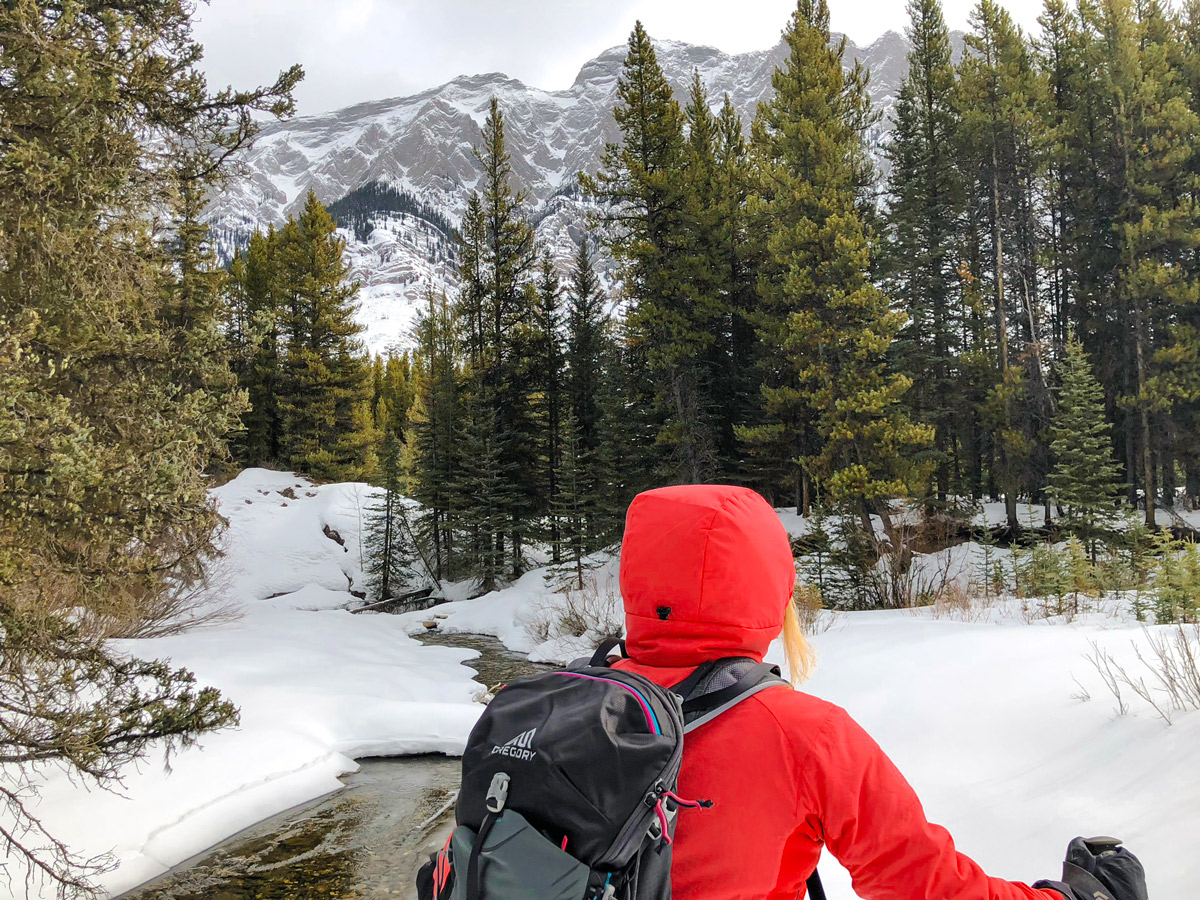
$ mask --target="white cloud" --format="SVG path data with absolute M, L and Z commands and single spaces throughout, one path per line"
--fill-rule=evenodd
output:
M 206 68 L 214 84 L 245 86 L 271 81 L 279 71 L 298 61 L 308 74 L 297 93 L 300 114 L 319 113 L 359 102 L 411 93 L 440 84 L 460 74 L 500 71 L 533 85 L 552 89 L 568 87 L 583 63 L 606 48 L 622 43 L 639 17 L 653 36 L 715 46 L 732 53 L 767 48 L 775 44 L 794 7 L 793 0 L 531 0 L 522 3 L 485 0 L 211 0 L 199 7 L 196 35 L 206 48 Z M 908 18 L 903 4 L 896 0 L 833 0 L 831 25 L 863 44 L 889 29 L 903 30 Z M 1021 24 L 1033 27 L 1041 0 L 1015 0 L 1007 5 Z M 952 28 L 965 28 L 971 0 L 947 2 L 947 20 Z

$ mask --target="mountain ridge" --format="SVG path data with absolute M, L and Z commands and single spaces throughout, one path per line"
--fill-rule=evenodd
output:
M 346 108 L 266 125 L 242 161 L 246 174 L 213 199 L 206 212 L 219 252 L 225 259 L 255 231 L 297 213 L 310 188 L 326 206 L 373 182 L 407 193 L 455 224 L 481 177 L 472 154 L 492 96 L 501 102 L 516 186 L 528 192 L 530 214 L 541 240 L 561 262 L 569 259 L 584 228 L 588 204 L 568 191 L 580 171 L 595 171 L 605 144 L 620 138 L 612 114 L 627 47 L 619 44 L 584 62 L 570 88 L 554 90 L 535 88 L 500 71 L 461 76 L 414 94 L 360 102 Z M 381 213 L 372 232 L 362 225 L 344 232 L 352 273 L 362 284 L 359 321 L 366 326 L 366 343 L 373 352 L 407 343 L 410 324 L 427 289 L 453 291 L 456 284 L 452 240 L 417 215 Z M 771 93 L 771 76 L 787 52 L 783 41 L 771 48 L 732 55 L 714 47 L 656 39 L 656 55 L 678 99 L 686 97 L 693 71 L 698 71 L 715 108 L 727 92 L 748 127 L 758 104 Z M 860 60 L 871 71 L 870 94 L 884 116 L 866 138 L 878 159 L 890 125 L 888 117 L 906 68 L 907 39 L 891 30 L 861 49 L 846 39 L 846 61 Z

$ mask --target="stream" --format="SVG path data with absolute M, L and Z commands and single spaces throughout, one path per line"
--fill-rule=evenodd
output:
M 342 778 L 345 788 L 256 824 L 129 893 L 120 900 L 350 900 L 354 898 L 415 899 L 415 870 L 443 843 L 453 819 L 453 802 L 459 781 L 459 759 L 437 755 L 361 759 L 359 771 Z M 545 668 L 506 648 L 490 636 L 428 632 L 417 636 L 423 643 L 477 649 L 482 656 L 463 663 L 477 671 L 476 679 L 486 686 L 495 686 Z

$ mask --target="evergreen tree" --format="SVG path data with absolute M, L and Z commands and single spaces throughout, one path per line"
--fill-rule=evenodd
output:
M 722 314 L 722 332 L 726 337 L 723 356 L 713 372 L 713 394 L 717 401 L 718 448 L 730 478 L 763 481 L 746 456 L 744 443 L 738 439 L 737 427 L 755 423 L 760 404 L 758 369 L 760 346 L 752 318 L 758 303 L 758 277 L 763 247 L 752 236 L 752 219 L 746 208 L 753 181 L 753 162 L 740 117 L 734 109 L 730 96 L 726 94 L 715 124 L 715 162 L 713 262 Z
M 1015 504 L 1023 489 L 1041 490 L 1041 480 L 1030 483 L 1026 473 L 1044 470 L 1048 460 L 1041 433 L 1049 414 L 1049 399 L 1039 350 L 1040 322 L 1034 300 L 1038 295 L 1038 239 L 1034 185 L 1039 171 L 1044 83 L 1034 70 L 1028 46 L 1007 12 L 992 0 L 982 0 L 971 15 L 972 30 L 966 37 L 967 51 L 958 67 L 957 100 L 961 121 L 959 140 L 961 169 L 974 175 L 968 188 L 977 252 L 974 275 L 980 279 L 980 289 L 991 293 L 992 318 L 990 336 L 994 386 L 986 402 L 986 416 L 997 458 L 994 467 L 1005 502 L 1009 529 L 1019 530 Z M 1030 349 L 1028 370 L 1020 369 L 1018 353 L 1011 347 L 1016 336 Z M 1018 405 L 1019 394 L 1030 398 Z
M 563 423 L 561 436 L 562 444 L 561 462 L 553 500 L 553 514 L 558 525 L 554 538 L 554 561 L 570 563 L 574 571 L 576 589 L 583 589 L 583 561 L 588 541 L 585 487 L 580 480 L 582 457 L 578 428 L 574 416 L 568 413 Z
M 1105 416 L 1103 391 L 1093 374 L 1082 344 L 1072 336 L 1068 341 L 1065 355 L 1059 366 L 1060 383 L 1057 412 L 1051 430 L 1054 465 L 1050 474 L 1048 492 L 1055 503 L 1064 508 L 1066 527 L 1084 542 L 1094 564 L 1097 557 L 1097 530 L 1113 512 L 1119 489 L 1119 470 L 1112 456 L 1111 428 Z
M 566 349 L 568 406 L 574 418 L 582 447 L 592 449 L 597 445 L 600 412 L 598 402 L 607 320 L 604 297 L 594 267 L 590 243 L 586 235 L 579 241 L 567 291 L 567 330 Z
M 336 236 L 336 225 L 311 191 L 299 220 L 290 219 L 278 235 L 277 274 L 281 304 L 281 335 L 285 348 L 280 403 L 284 452 L 289 465 L 322 480 L 353 480 L 371 471 L 374 461 L 369 375 L 365 353 L 357 338 L 363 329 L 353 319 L 358 283 L 347 281 L 349 270 L 343 259 L 344 242 Z
M 856 513 L 870 535 L 870 513 L 877 510 L 891 526 L 883 500 L 906 492 L 906 461 L 930 439 L 927 429 L 910 423 L 899 404 L 911 380 L 888 370 L 887 353 L 903 322 L 903 315 L 890 309 L 886 296 L 869 280 L 870 236 L 859 214 L 863 157 L 861 127 L 865 85 L 859 78 L 847 79 L 842 66 L 844 43 L 830 47 L 827 5 L 821 0 L 801 0 L 784 37 L 790 53 L 774 76 L 775 98 L 761 105 L 752 131 L 764 188 L 759 200 L 774 227 L 767 239 L 771 267 L 760 281 L 763 303 L 760 330 L 776 379 L 763 387 L 765 426 L 741 431 L 752 443 L 779 443 L 795 462 L 797 482 L 801 466 L 829 492 L 830 498 Z
M 245 251 L 237 254 L 230 265 L 229 293 L 231 324 L 229 338 L 234 351 L 235 369 L 241 387 L 246 390 L 250 408 L 242 417 L 244 431 L 234 447 L 240 462 L 250 465 L 275 463 L 283 459 L 283 422 L 280 407 L 280 394 L 282 383 L 282 360 L 280 350 L 280 318 L 279 285 L 274 256 L 279 244 L 274 227 L 270 226 L 267 231 L 253 234 Z
M 538 294 L 533 280 L 539 255 L 525 210 L 526 193 L 514 189 L 511 159 L 506 146 L 503 115 L 494 97 L 476 154 L 484 173 L 480 200 L 483 246 L 479 286 L 466 277 L 460 289 L 464 298 L 476 292 L 483 306 L 483 343 L 480 361 L 472 372 L 467 427 L 495 456 L 495 464 L 480 475 L 489 484 L 504 483 L 504 490 L 494 489 L 475 497 L 488 496 L 501 506 L 487 509 L 486 519 L 506 518 L 508 526 L 495 532 L 495 543 L 501 559 L 507 542 L 510 573 L 517 576 L 523 568 L 523 543 L 536 518 L 549 504 L 539 488 L 538 437 L 529 363 L 535 332 L 533 316 Z M 470 259 L 471 250 L 464 249 L 464 259 Z
M 212 93 L 197 66 L 201 51 L 191 35 L 191 4 L 182 2 L 58 4 L 21 1 L 0 4 L 0 446 L 0 732 L 5 735 L 6 782 L 0 801 L 9 877 L 38 893 L 88 894 L 88 870 L 31 814 L 44 765 L 56 763 L 104 788 L 114 787 L 122 769 L 156 747 L 186 745 L 207 729 L 234 722 L 237 713 L 211 689 L 198 690 L 191 675 L 160 663 L 124 660 L 102 639 L 106 636 L 155 632 L 179 586 L 192 586 L 210 552 L 217 518 L 207 493 L 206 468 L 224 459 L 226 439 L 241 408 L 220 330 L 223 314 L 206 233 L 197 218 L 198 199 L 222 184 L 229 154 L 246 146 L 256 132 L 254 111 L 287 115 L 299 70 L 290 70 L 268 89 Z
M 455 530 L 465 504 L 457 489 L 458 472 L 462 463 L 463 448 L 461 439 L 464 422 L 454 315 L 445 296 L 437 297 L 429 290 L 426 307 L 418 319 L 415 332 L 417 348 L 413 407 L 410 414 L 411 434 L 405 459 L 412 495 L 426 510 L 418 537 L 432 547 L 435 577 L 439 580 L 456 578 L 461 574 L 455 560 Z
M 540 491 L 545 503 L 540 511 L 549 519 L 548 537 L 551 545 L 554 562 L 559 562 L 559 519 L 553 504 L 558 492 L 565 385 L 563 335 L 562 287 L 551 256 L 547 252 L 542 259 L 538 284 L 538 301 L 533 312 L 533 351 L 531 385 L 535 398 L 539 448 L 544 473 Z
M 458 511 L 470 532 L 469 544 L 462 550 L 468 561 L 470 573 L 479 579 L 481 592 L 495 591 L 510 571 L 506 554 L 506 535 L 512 524 L 511 510 L 519 503 L 520 482 L 506 460 L 508 448 L 504 439 L 499 412 L 476 395 L 467 399 L 464 411 L 464 425 L 458 442 L 460 455 L 449 485 L 461 505 Z
M 612 333 L 612 324 L 606 309 L 606 300 L 594 268 L 590 242 L 584 237 L 579 244 L 567 287 L 566 388 L 566 418 L 570 423 L 573 457 L 572 514 L 578 501 L 583 531 L 577 538 L 585 554 L 613 541 L 632 491 L 643 483 L 641 472 L 647 468 L 647 458 L 634 458 L 645 444 L 633 433 L 641 420 L 636 409 L 631 409 L 626 399 L 632 394 L 623 357 Z M 617 471 L 624 473 L 624 480 L 618 478 Z
M 1156 2 L 1135 4 L 1116 0 L 1080 6 L 1075 39 L 1077 63 L 1072 106 L 1059 131 L 1072 178 L 1067 190 L 1071 223 L 1070 262 L 1074 299 L 1071 317 L 1096 367 L 1117 432 L 1129 503 L 1145 498 L 1147 524 L 1153 528 L 1158 493 L 1173 499 L 1175 459 L 1190 455 L 1188 411 L 1198 396 L 1195 386 L 1197 348 L 1196 209 L 1190 190 L 1198 124 L 1182 62 L 1186 57 L 1174 19 Z
M 653 439 L 665 453 L 666 477 L 696 482 L 707 480 L 716 472 L 715 443 L 704 376 L 705 356 L 713 340 L 710 327 L 713 316 L 706 299 L 693 297 L 689 268 L 684 116 L 657 61 L 650 39 L 639 21 L 631 33 L 614 116 L 622 134 L 621 143 L 606 145 L 599 173 L 582 179 L 586 192 L 604 205 L 609 249 L 621 267 L 629 300 L 628 325 L 632 348 L 643 356 L 647 394 L 637 399 L 651 408 L 657 420 Z
M 412 532 L 407 520 L 406 501 L 401 492 L 402 447 L 398 435 L 390 429 L 384 435 L 380 460 L 380 482 L 381 492 L 368 509 L 363 538 L 366 560 L 367 585 L 373 600 L 385 600 L 398 596 L 413 585 L 418 577 L 415 565 L 418 554 L 412 540 Z
M 892 166 L 889 182 L 891 239 L 886 246 L 888 279 L 896 296 L 902 300 L 909 319 L 897 342 L 896 354 L 903 371 L 914 380 L 908 401 L 918 419 L 934 427 L 934 464 L 937 502 L 944 504 L 951 489 L 957 442 L 964 428 L 962 374 L 957 365 L 963 324 L 956 253 L 964 188 L 954 159 L 960 119 L 954 103 L 954 77 L 949 36 L 938 0 L 911 0 L 908 7 L 911 23 L 907 33 L 910 43 L 909 68 L 896 101 L 894 129 L 887 154 Z

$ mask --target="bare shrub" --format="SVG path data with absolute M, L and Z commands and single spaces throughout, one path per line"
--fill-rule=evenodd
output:
M 946 618 L 966 622 L 976 622 L 986 618 L 993 604 L 986 593 L 979 593 L 971 582 L 961 577 L 955 577 L 946 581 L 942 590 L 936 595 L 933 605 L 933 614 L 935 618 Z
M 1092 652 L 1084 656 L 1095 668 L 1106 686 L 1113 695 L 1117 702 L 1117 711 L 1119 715 L 1125 715 L 1129 712 L 1128 702 L 1124 697 L 1120 685 L 1125 682 L 1124 671 L 1114 659 L 1094 641 L 1090 641 Z
M 1147 683 L 1146 675 L 1133 676 L 1093 641 L 1091 654 L 1086 656 L 1100 674 L 1106 685 L 1117 699 L 1119 714 L 1127 714 L 1129 709 L 1121 690 L 1122 684 L 1151 706 L 1168 725 L 1172 724 L 1172 715 L 1174 711 L 1200 710 L 1200 625 L 1194 624 L 1188 627 L 1180 623 L 1172 629 L 1155 633 L 1144 630 L 1150 650 L 1147 654 L 1134 642 L 1135 655 L 1151 680 Z
M 878 606 L 889 608 L 910 608 L 936 606 L 945 600 L 952 589 L 961 590 L 951 553 L 945 549 L 918 556 L 913 549 L 919 542 L 926 540 L 919 529 L 898 529 L 894 533 L 875 571 L 877 576 L 871 581 Z
M 599 642 L 611 637 L 620 638 L 624 633 L 624 614 L 619 596 L 609 580 L 602 585 L 593 579 L 586 579 L 583 588 L 562 588 L 555 594 L 536 605 L 524 622 L 527 635 L 539 644 L 552 639 L 581 639 L 586 637 Z
M 1180 623 L 1167 632 L 1146 633 L 1152 656 L 1149 660 L 1137 649 L 1138 659 L 1150 672 L 1159 689 L 1169 697 L 1171 705 L 1177 709 L 1200 709 L 1200 624 L 1194 624 L 1188 627 Z

